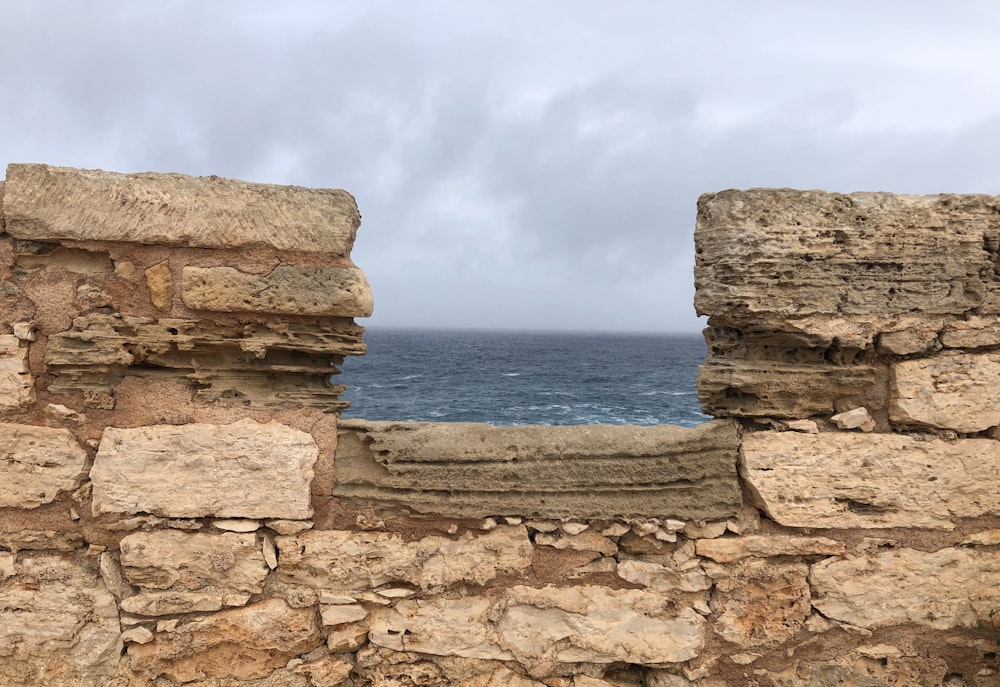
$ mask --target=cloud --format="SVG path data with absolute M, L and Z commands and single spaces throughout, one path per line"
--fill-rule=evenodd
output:
M 991 74 L 1000 60 L 1000 9 L 992 2 L 965 2 L 959 8 L 929 2 L 841 3 L 836 9 L 798 2 L 608 3 L 595 1 L 475 3 L 180 1 L 157 3 L 37 0 L 5 9 L 7 66 L 0 77 L 5 106 L 0 112 L 6 159 L 130 171 L 152 170 L 221 175 L 277 183 L 345 187 L 357 196 L 364 219 L 354 255 L 376 289 L 376 324 L 691 331 L 700 326 L 691 306 L 695 199 L 703 192 L 732 187 L 771 186 L 930 193 L 942 191 L 997 192 L 1000 131 L 1000 83 Z

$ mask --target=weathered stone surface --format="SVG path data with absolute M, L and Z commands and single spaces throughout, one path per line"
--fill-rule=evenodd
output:
M 323 626 L 334 626 L 357 622 L 363 620 L 368 617 L 368 612 L 363 606 L 354 604 L 338 604 L 334 605 L 326 605 L 321 607 L 321 618 Z
M 844 553 L 845 548 L 843 542 L 823 537 L 798 536 L 774 534 L 697 540 L 696 551 L 699 556 L 706 557 L 721 563 L 731 563 L 747 558 L 763 558 L 777 556 L 796 556 L 839 555 Z
M 426 590 L 443 588 L 459 582 L 484 584 L 500 574 L 521 574 L 531 565 L 532 545 L 523 526 L 497 528 L 474 538 L 471 534 L 458 539 L 431 536 L 407 543 L 398 535 L 382 533 L 329 530 L 312 530 L 292 536 L 277 537 L 280 564 L 277 571 L 278 578 L 288 583 L 333 590 L 365 590 L 391 582 L 407 582 Z
M 967 318 L 948 323 L 940 332 L 939 339 L 942 345 L 947 348 L 975 348 L 1000 345 L 1000 317 L 994 316 L 990 317 L 968 316 Z
M 268 569 L 254 534 L 213 534 L 191 533 L 169 530 L 132 533 L 121 540 L 121 562 L 128 581 L 133 585 L 148 589 L 197 591 L 207 587 L 255 593 L 261 592 Z
M 363 272 L 356 267 L 334 267 L 304 268 L 293 266 L 277 266 L 267 275 L 249 274 L 230 267 L 205 268 L 188 266 L 182 270 L 182 299 L 190 309 L 229 312 L 261 312 L 277 314 L 352 317 L 370 317 L 373 311 L 373 301 L 370 286 Z
M 92 562 L 58 555 L 21 558 L 13 566 L 12 575 L 0 580 L 0 684 L 11 687 L 33 687 L 40 684 L 49 687 L 103 687 L 115 672 L 122 646 L 117 608 L 113 597 L 104 586 Z
M 0 335 L 0 412 L 30 405 L 35 399 L 33 377 L 28 369 L 27 362 L 28 349 L 20 347 L 20 339 L 14 335 Z
M 676 607 L 668 598 L 654 592 L 637 590 L 614 590 L 591 586 L 539 589 L 515 585 L 501 597 L 472 596 L 456 599 L 405 600 L 393 608 L 377 608 L 372 610 L 370 640 L 374 644 L 396 650 L 484 659 L 515 660 L 528 669 L 559 663 L 610 663 L 620 661 L 638 664 L 656 664 L 686 661 L 696 656 L 703 644 L 705 620 L 689 608 Z
M 1000 576 L 1000 551 L 980 549 L 946 548 L 931 553 L 905 548 L 880 551 L 860 558 L 826 560 L 813 565 L 809 580 L 813 591 L 813 605 L 827 617 L 870 629 L 887 626 L 917 623 L 939 629 L 975 626 L 979 621 L 987 622 L 990 612 L 1000 607 L 1000 589 L 996 583 Z
M 46 550 L 64 552 L 69 552 L 84 547 L 86 543 L 81 532 L 77 531 L 67 531 L 20 529 L 12 531 L 0 532 L 0 547 L 6 548 L 13 552 L 28 550 L 42 551 Z
M 167 311 L 171 309 L 173 297 L 173 283 L 171 270 L 168 261 L 163 261 L 149 268 L 144 272 L 151 301 L 158 310 Z
M 296 666 L 291 670 L 295 673 L 308 676 L 310 687 L 336 687 L 346 682 L 353 668 L 352 664 L 332 656 L 328 656 L 323 658 Z
M 995 487 L 1000 464 L 1000 442 L 977 438 L 949 442 L 941 439 L 890 434 L 861 434 L 850 432 L 826 432 L 813 435 L 794 432 L 767 432 L 748 433 L 743 440 L 744 476 L 770 517 L 784 526 L 816 528 L 857 528 L 914 527 L 952 529 L 954 519 L 1000 512 L 1000 493 Z
M 840 316 L 890 315 L 914 312 L 931 315 L 964 313 L 987 303 L 994 279 L 1000 198 L 980 195 L 905 196 L 882 193 L 842 194 L 784 189 L 754 189 L 706 194 L 699 199 L 696 231 L 695 303 L 698 313 L 754 322 L 774 322 L 811 315 Z
M 801 562 L 777 562 L 769 560 L 752 560 L 738 564 L 724 577 L 716 582 L 716 597 L 718 612 L 713 627 L 722 638 L 743 647 L 757 647 L 779 644 L 794 636 L 803 626 L 811 611 L 809 586 L 807 582 L 808 566 Z
M 285 407 L 296 404 L 335 410 L 349 405 L 338 398 L 346 387 L 329 383 L 345 356 L 365 353 L 361 327 L 345 321 L 319 323 L 278 321 L 220 324 L 212 321 L 165 318 L 160 320 L 95 313 L 74 318 L 72 329 L 49 337 L 44 360 L 53 378 L 48 391 L 60 394 L 82 394 L 87 407 L 114 408 L 114 390 L 124 375 L 153 376 L 166 374 L 189 381 L 199 401 L 266 407 Z
M 843 429 L 859 429 L 864 432 L 872 432 L 875 428 L 875 423 L 866 407 L 857 407 L 831 416 L 830 420 L 835 423 L 838 428 Z
M 712 586 L 712 580 L 698 567 L 693 569 L 677 570 L 654 562 L 635 560 L 625 560 L 618 563 L 616 573 L 619 577 L 635 584 L 639 584 L 661 593 L 686 593 L 708 591 Z
M 991 684 L 991 682 L 978 682 L 970 673 L 968 681 L 958 673 L 953 672 L 944 658 L 928 656 L 924 651 L 919 655 L 872 657 L 857 650 L 835 658 L 821 661 L 802 661 L 779 673 L 768 673 L 769 677 L 775 687 L 866 687 L 894 687 L 898 685 L 917 687 L 956 687 Z M 951 672 L 956 677 L 952 680 L 946 679 Z M 989 680 L 992 676 L 982 676 Z
M 17 239 L 123 241 L 139 243 L 214 248 L 228 248 L 263 245 L 286 251 L 321 252 L 343 257 L 349 256 L 361 220 L 354 198 L 346 191 L 260 184 L 215 177 L 193 177 L 177 174 L 123 174 L 94 170 L 82 170 L 35 164 L 12 164 L 8 166 L 5 203 L 6 231 Z
M 68 430 L 6 423 L 0 423 L 0 489 L 0 507 L 34 508 L 53 501 L 60 491 L 72 491 L 82 484 L 85 477 L 86 452 Z
M 296 656 L 310 651 L 323 643 L 317 616 L 313 608 L 293 609 L 279 599 L 269 599 L 246 607 L 221 611 L 204 617 L 181 620 L 170 632 L 158 632 L 148 644 L 129 646 L 128 651 L 135 672 L 150 679 L 163 675 L 176 682 L 188 682 L 209 677 L 247 679 L 264 677 Z
M 738 440 L 733 422 L 711 422 L 690 429 L 665 425 L 646 427 L 597 425 L 568 427 L 497 427 L 483 424 L 366 422 L 353 420 L 340 422 L 336 455 L 337 479 L 334 495 L 360 503 L 397 504 L 420 512 L 459 517 L 502 515 L 591 518 L 636 515 L 690 519 L 722 518 L 733 514 L 742 502 L 735 473 L 735 457 Z
M 319 448 L 309 434 L 275 422 L 260 425 L 250 419 L 227 425 L 192 424 L 179 426 L 163 425 L 126 429 L 110 427 L 105 429 L 90 476 L 93 483 L 93 511 L 96 516 L 102 513 L 149 513 L 162 516 L 191 518 L 204 516 L 302 519 L 311 516 L 309 489 Z
M 543 546 L 550 546 L 559 550 L 593 551 L 605 556 L 612 556 L 616 554 L 618 549 L 614 542 L 596 532 L 583 532 L 579 534 L 558 536 L 559 535 L 540 534 L 536 535 L 535 540 L 536 545 Z
M 124 612 L 144 616 L 157 616 L 199 612 L 205 612 L 218 611 L 225 606 L 223 593 L 218 591 L 186 591 L 172 590 L 161 592 L 142 592 L 124 599 L 120 603 L 121 608 Z
M 969 433 L 975 433 L 1000 424 L 1000 354 L 944 352 L 933 357 L 901 361 L 893 364 L 890 410 L 890 416 L 893 421 L 905 424 L 927 425 Z

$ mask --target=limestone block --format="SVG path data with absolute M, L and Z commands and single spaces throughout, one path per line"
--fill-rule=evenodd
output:
M 981 621 L 987 622 L 990 612 L 1000 607 L 1000 590 L 996 583 L 1000 576 L 1000 551 L 982 549 L 946 548 L 931 552 L 901 548 L 879 551 L 859 558 L 826 560 L 813 565 L 809 580 L 813 591 L 813 605 L 826 617 L 869 629 L 887 626 L 917 623 L 939 629 L 974 626 Z
M 368 617 L 368 612 L 363 606 L 354 604 L 334 605 L 326 605 L 321 607 L 321 618 L 323 626 L 334 626 L 357 622 L 363 620 Z
M 731 563 L 747 558 L 764 558 L 778 556 L 818 556 L 841 555 L 845 549 L 843 542 L 823 537 L 797 536 L 791 535 L 769 534 L 697 540 L 696 545 L 697 555 L 723 563 Z
M 267 275 L 249 274 L 230 267 L 189 267 L 182 269 L 182 298 L 186 306 L 194 310 L 233 312 L 261 312 L 277 314 L 347 317 L 370 317 L 373 311 L 373 300 L 369 283 L 358 267 L 333 267 L 305 268 L 293 266 L 277 266 Z
M 122 647 L 117 607 L 114 598 L 101 581 L 94 561 L 57 555 L 22 558 L 13 565 L 13 574 L 0 581 L 0 684 L 11 687 L 33 687 L 40 684 L 49 687 L 104 687 L 115 672 Z
M 248 419 L 227 425 L 193 424 L 179 426 L 163 425 L 127 429 L 110 427 L 105 428 L 90 477 L 93 483 L 93 511 L 95 515 L 106 513 L 147 513 L 169 517 L 279 518 L 304 519 L 311 515 L 309 489 L 319 448 L 309 434 L 275 422 L 260 424 Z
M 618 563 L 615 571 L 618 576 L 630 582 L 644 586 L 661 593 L 694 592 L 708 591 L 712 586 L 712 580 L 699 568 L 684 570 L 677 570 L 654 562 L 635 560 L 625 560 Z
M 275 539 L 279 549 L 278 578 L 287 583 L 340 591 L 366 590 L 391 582 L 403 582 L 416 585 L 425 590 L 439 589 L 461 582 L 484 584 L 501 574 L 522 574 L 530 567 L 533 549 L 524 526 L 504 526 L 476 536 L 468 534 L 459 539 L 431 536 L 407 543 L 397 534 L 332 530 L 311 530 L 292 536 L 280 536 Z
M 146 589 L 198 591 L 206 587 L 255 593 L 260 593 L 269 569 L 254 534 L 219 534 L 189 533 L 172 530 L 131 533 L 120 541 L 121 561 L 126 577 L 131 584 Z
M 335 410 L 349 405 L 337 397 L 346 387 L 330 383 L 330 374 L 335 374 L 345 355 L 362 355 L 365 351 L 361 327 L 344 320 L 317 322 L 272 320 L 262 323 L 228 322 L 171 318 L 158 319 L 93 313 L 75 318 L 72 329 L 49 336 L 44 361 L 53 378 L 48 391 L 57 394 L 82 394 L 87 407 L 114 408 L 114 390 L 124 375 L 167 375 L 190 382 L 197 401 L 282 408 L 297 404 Z
M 153 173 L 129 174 L 55 167 L 37 164 L 12 164 L 8 166 L 5 203 L 6 232 L 17 238 L 35 240 L 125 241 L 138 243 L 211 248 L 236 248 L 262 245 L 285 251 L 321 252 L 343 257 L 349 256 L 361 220 L 354 198 L 346 191 L 251 183 L 229 179 Z
M 0 335 L 0 412 L 15 409 L 29 405 L 34 402 L 35 398 L 33 379 L 28 368 L 28 347 L 20 348 L 20 339 L 13 335 Z
M 86 451 L 78 444 L 71 432 L 67 430 L 6 423 L 0 423 L 0 483 L 3 487 L 0 491 L 0 507 L 35 508 L 43 504 L 52 502 L 60 491 L 72 491 L 81 485 L 85 478 Z
M 676 606 L 659 593 L 639 590 L 614 590 L 594 586 L 533 588 L 515 585 L 502 597 L 471 596 L 455 599 L 402 600 L 395 608 L 377 608 L 372 610 L 370 642 L 393 650 L 480 659 L 515 660 L 528 669 L 554 663 L 614 663 L 656 664 L 686 661 L 695 656 L 703 645 L 705 620 L 689 608 Z
M 579 534 L 562 536 L 538 533 L 535 538 L 535 543 L 540 546 L 550 546 L 559 550 L 594 551 L 606 556 L 614 556 L 617 552 L 617 546 L 608 538 L 596 532 L 585 531 Z
M 827 660 L 804 660 L 783 671 L 767 674 L 774 687 L 800 687 L 804 685 L 811 687 L 885 687 L 900 685 L 927 687 L 958 687 L 962 685 L 989 685 L 993 682 L 970 682 L 960 677 L 954 681 L 947 679 L 949 674 L 962 675 L 950 669 L 948 660 L 939 656 L 928 656 L 928 651 L 922 651 L 917 655 L 876 657 L 867 655 L 859 649 Z
M 892 434 L 841 432 L 810 434 L 766 431 L 746 434 L 743 440 L 743 476 L 770 517 L 783 526 L 813 528 L 864 528 L 913 527 L 953 529 L 954 519 L 1000 513 L 1000 492 L 995 487 L 1000 468 L 1000 442 L 976 437 L 949 442 L 941 439 Z
M 745 321 L 772 322 L 813 315 L 834 316 L 896 315 L 912 312 L 928 315 L 961 314 L 985 304 L 993 277 L 997 232 L 996 216 L 1000 209 L 1000 197 L 976 195 L 905 196 L 882 193 L 843 194 L 784 189 L 756 189 L 705 194 L 699 199 L 696 229 L 695 305 L 698 313 Z
M 947 348 L 975 348 L 1000 345 L 1000 317 L 994 316 L 990 317 L 968 316 L 967 318 L 949 323 L 940 332 L 939 339 L 942 345 Z
M 172 275 L 168 261 L 163 261 L 145 270 L 145 277 L 152 304 L 159 310 L 168 312 L 171 308 L 173 297 L 173 284 Z
M 180 591 L 173 590 L 160 592 L 142 592 L 129 597 L 122 600 L 120 605 L 123 612 L 145 616 L 157 616 L 187 613 L 218 611 L 225 606 L 224 594 L 219 591 Z
M 831 416 L 830 420 L 836 424 L 839 429 L 859 429 L 863 432 L 872 432 L 875 428 L 875 423 L 867 408 L 863 407 L 857 407 Z
M 181 620 L 171 631 L 157 632 L 152 642 L 140 645 L 130 645 L 128 650 L 133 670 L 151 680 L 161 674 L 176 682 L 187 682 L 212 677 L 244 680 L 265 677 L 297 655 L 309 652 L 324 643 L 314 608 L 292 608 L 280 599 L 269 599 L 244 607 L 225 610 L 205 616 Z
M 890 408 L 890 416 L 893 421 L 906 424 L 928 425 L 962 432 L 975 433 L 1000 424 L 1000 354 L 946 352 L 933 357 L 901 361 L 893 365 Z
M 538 682 L 525 677 L 505 667 L 500 666 L 490 676 L 484 687 L 547 687 L 544 683 Z
M 646 427 L 597 425 L 569 427 L 516 426 L 506 427 L 466 423 L 369 422 L 353 420 L 340 422 L 336 452 L 337 482 L 332 494 L 357 503 L 384 505 L 390 502 L 420 512 L 452 517 L 524 516 L 550 518 L 614 518 L 628 515 L 697 520 L 729 517 L 742 503 L 734 467 L 738 442 L 735 424 L 724 420 L 687 428 L 664 425 Z
M 346 683 L 353 668 L 351 663 L 332 656 L 327 656 L 318 660 L 300 664 L 291 669 L 293 673 L 308 676 L 310 687 L 335 687 Z
M 807 582 L 808 566 L 801 562 L 777 562 L 770 560 L 750 560 L 738 564 L 716 583 L 716 597 L 718 611 L 713 628 L 723 639 L 743 647 L 758 647 L 780 644 L 794 636 L 803 626 L 811 611 L 809 586 Z

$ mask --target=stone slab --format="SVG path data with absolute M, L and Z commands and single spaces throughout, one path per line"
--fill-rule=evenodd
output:
M 0 335 L 0 411 L 17 409 L 32 404 L 35 399 L 33 378 L 28 368 L 28 347 L 20 347 L 20 339 L 13 335 Z
M 6 423 L 0 423 L 0 484 L 4 485 L 0 491 L 0 507 L 33 508 L 53 501 L 60 491 L 73 491 L 82 484 L 86 476 L 85 467 L 88 453 L 78 444 L 70 430 Z
M 262 245 L 285 251 L 319 252 L 347 258 L 353 245 L 360 218 L 355 200 L 347 191 L 261 184 L 221 178 L 151 173 L 128 174 L 57 167 L 38 164 L 12 164 L 8 166 L 4 209 L 7 233 L 16 238 L 34 240 L 124 241 L 137 243 L 210 248 L 236 248 Z
M 11 573 L 0 580 L 0 684 L 11 687 L 33 687 L 38 684 L 53 687 L 104 687 L 115 673 L 122 648 L 117 606 L 114 598 L 104 585 L 96 569 L 96 561 L 56 555 L 23 558 L 12 565 Z
M 311 516 L 310 486 L 319 448 L 309 434 L 275 422 L 260 424 L 248 419 L 227 425 L 193 424 L 176 426 L 162 425 L 126 429 L 111 427 L 105 429 L 90 476 L 93 483 L 93 511 L 95 515 L 106 513 L 147 513 L 164 517 L 193 518 L 207 516 L 230 518 L 275 518 L 304 519 Z
M 430 536 L 406 543 L 399 534 L 334 530 L 312 530 L 291 536 L 280 536 L 275 539 L 279 549 L 278 578 L 286 583 L 339 591 L 364 591 L 392 582 L 413 584 L 425 590 L 439 590 L 460 582 L 483 585 L 500 575 L 522 575 L 531 565 L 533 549 L 524 526 L 499 527 L 479 536 L 467 535 L 458 539 Z
M 268 569 L 254 533 L 226 534 L 189 533 L 172 530 L 158 530 L 149 532 L 136 532 L 125 537 L 120 541 L 121 563 L 126 577 L 132 585 L 149 590 L 179 589 L 197 592 L 205 587 L 254 593 L 261 593 Z
M 281 599 L 269 599 L 246 607 L 225 610 L 202 617 L 185 618 L 168 632 L 157 632 L 150 643 L 129 646 L 128 651 L 134 672 L 150 679 L 163 675 L 179 684 L 213 677 L 241 680 L 265 677 L 298 655 L 307 653 L 324 643 L 315 608 L 291 608 Z
M 824 616 L 867 629 L 915 623 L 943 630 L 955 627 L 975 627 L 981 622 L 988 623 L 991 612 L 1000 607 L 1000 588 L 996 585 L 1000 575 L 1000 551 L 983 549 L 945 548 L 932 553 L 901 547 L 850 559 L 830 559 L 813 565 L 809 579 L 813 592 L 813 604 Z
M 182 272 L 182 298 L 185 305 L 194 310 L 233 312 L 260 312 L 274 314 L 349 317 L 370 317 L 373 311 L 373 300 L 370 286 L 363 272 L 355 266 L 308 268 L 293 266 L 277 266 L 267 275 L 249 274 L 230 267 L 185 267 Z
M 786 189 L 753 189 L 704 194 L 699 200 L 696 227 L 695 305 L 698 313 L 739 321 L 774 322 L 808 316 L 876 316 L 915 313 L 927 315 L 962 314 L 987 303 L 993 286 L 997 241 L 1000 230 L 996 218 L 1000 209 L 1000 197 L 981 195 L 940 195 L 918 196 L 871 193 L 844 194 Z
M 890 407 L 890 419 L 901 424 L 932 426 L 967 433 L 975 433 L 1000 425 L 1000 353 L 973 353 L 945 352 L 932 357 L 900 361 L 892 365 Z
M 592 586 L 534 588 L 514 585 L 500 597 L 472 596 L 455 599 L 439 598 L 401 601 L 393 608 L 372 609 L 370 639 L 373 644 L 395 650 L 469 658 L 516 661 L 529 670 L 554 663 L 605 663 L 624 662 L 643 665 L 681 662 L 695 657 L 703 646 L 705 620 L 688 607 L 680 607 L 656 592 L 641 590 L 615 590 Z
M 843 542 L 824 537 L 798 536 L 792 535 L 768 534 L 766 535 L 749 535 L 737 537 L 725 537 L 714 539 L 701 539 L 696 542 L 696 551 L 698 555 L 722 563 L 729 563 L 749 558 L 763 558 L 779 556 L 820 556 L 841 555 L 846 550 Z
M 539 517 L 614 518 L 627 515 L 695 520 L 724 518 L 734 514 L 742 503 L 735 468 L 738 441 L 735 423 L 724 421 L 706 423 L 697 427 L 596 425 L 567 427 L 534 426 L 498 427 L 485 424 L 382 422 L 352 420 L 339 423 L 336 454 L 337 482 L 332 494 L 351 501 L 382 506 L 390 503 L 424 513 L 457 517 L 520 516 Z
M 935 438 L 880 433 L 826 432 L 815 434 L 767 431 L 750 433 L 743 437 L 743 471 L 745 479 L 770 517 L 783 526 L 809 528 L 869 528 L 908 527 L 953 529 L 954 520 L 1000 512 L 1000 493 L 996 488 L 1000 465 L 1000 442 L 983 438 L 961 439 L 951 442 Z

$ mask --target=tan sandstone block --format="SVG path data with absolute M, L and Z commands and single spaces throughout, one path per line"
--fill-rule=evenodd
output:
M 731 563 L 747 558 L 762 558 L 778 556 L 796 556 L 839 555 L 844 553 L 845 548 L 843 543 L 829 538 L 772 534 L 697 540 L 696 545 L 697 555 L 723 563 Z
M 277 266 L 267 275 L 249 274 L 230 267 L 184 267 L 182 275 L 182 298 L 186 306 L 192 309 L 227 312 L 260 312 L 279 314 L 347 317 L 369 317 L 373 311 L 373 300 L 370 286 L 364 274 L 356 266 L 305 268 L 294 266 Z
M 373 644 L 395 650 L 471 658 L 517 661 L 530 670 L 556 663 L 611 663 L 621 661 L 638 664 L 676 663 L 694 658 L 703 646 L 705 621 L 690 608 L 676 606 L 668 598 L 654 592 L 639 590 L 614 590 L 594 586 L 533 588 L 515 585 L 500 598 L 473 596 L 455 599 L 406 600 L 391 608 L 377 608 L 372 610 L 370 640 Z
M 50 555 L 24 558 L 13 565 L 12 575 L 0 581 L 0 683 L 7 687 L 104 687 L 116 671 L 122 647 L 117 607 L 114 598 L 101 581 L 93 561 Z
M 15 409 L 29 405 L 35 401 L 33 378 L 28 369 L 28 347 L 20 347 L 20 339 L 13 335 L 0 335 L 0 411 Z
M 860 434 L 852 432 L 825 432 L 817 434 L 766 431 L 746 434 L 743 440 L 743 475 L 770 517 L 780 524 L 792 527 L 819 528 L 861 528 L 916 527 L 952 529 L 956 518 L 973 517 L 1000 512 L 1000 492 L 995 488 L 1000 470 L 1000 442 L 977 438 L 949 442 L 940 439 L 891 434 Z
M 152 303 L 158 310 L 167 311 L 171 309 L 173 294 L 173 284 L 169 261 L 163 261 L 145 270 L 145 276 Z
M 6 423 L 0 423 L 0 489 L 0 507 L 34 508 L 53 501 L 60 491 L 72 491 L 82 484 L 86 476 L 85 469 L 87 454 L 68 430 Z
M 177 426 L 163 425 L 126 429 L 110 427 L 105 429 L 91 473 L 94 513 L 147 513 L 168 517 L 190 518 L 208 516 L 231 518 L 274 518 L 305 519 L 311 516 L 309 489 L 319 448 L 309 434 L 275 422 L 260 425 L 250 419 L 227 425 L 195 424 Z
M 275 538 L 280 551 L 277 575 L 284 582 L 331 590 L 365 590 L 391 582 L 404 582 L 417 585 L 426 590 L 439 589 L 461 582 L 484 584 L 500 574 L 517 574 L 525 572 L 530 567 L 533 549 L 524 526 L 498 528 L 477 536 L 468 534 L 459 539 L 431 536 L 405 543 L 399 534 L 329 530 L 311 530 L 292 536 L 282 536 Z
M 699 313 L 760 323 L 811 316 L 891 316 L 913 312 L 925 315 L 961 314 L 984 304 L 992 287 L 993 257 L 983 244 L 997 239 L 996 215 L 1000 207 L 999 197 L 980 195 L 942 195 L 920 196 L 867 193 L 844 194 L 786 189 L 751 189 L 705 194 L 699 199 L 696 232 L 695 305 Z
M 7 169 L 6 195 L 4 205 L 8 233 L 17 238 L 35 240 L 125 241 L 138 243 L 213 248 L 228 248 L 264 245 L 287 251 L 319 252 L 348 257 L 361 219 L 354 198 L 346 191 L 251 183 L 232 179 L 149 173 L 129 174 L 55 167 L 37 164 L 10 164 Z
M 955 627 L 974 627 L 981 621 L 988 621 L 990 612 L 1000 607 L 1000 589 L 996 583 L 1000 576 L 1000 551 L 979 549 L 945 548 L 931 553 L 905 548 L 882 551 L 858 558 L 825 560 L 813 565 L 809 580 L 813 590 L 813 605 L 826 617 L 869 629 L 887 626 L 916 623 L 943 630 Z
M 221 611 L 210 615 L 181 620 L 170 632 L 158 632 L 148 644 L 128 646 L 134 672 L 152 679 L 162 674 L 175 682 L 187 682 L 212 677 L 244 680 L 265 677 L 294 657 L 311 651 L 323 643 L 315 608 L 292 608 L 280 599 L 270 599 L 245 607 Z
M 254 534 L 221 534 L 189 533 L 171 530 L 132 533 L 121 540 L 121 562 L 126 577 L 131 584 L 146 589 L 175 589 L 197 591 L 206 587 L 255 593 L 261 593 L 268 569 Z
M 928 425 L 968 433 L 975 433 L 1000 424 L 1000 355 L 993 353 L 969 353 L 948 352 L 932 357 L 898 362 L 893 367 L 890 403 L 890 416 L 893 421 L 908 424 Z
M 808 566 L 802 562 L 777 562 L 769 560 L 753 560 L 740 563 L 728 570 L 726 575 L 716 582 L 716 600 L 719 608 L 713 627 L 723 639 L 743 647 L 757 647 L 779 644 L 793 637 L 804 625 L 811 611 L 809 586 L 807 582 Z

